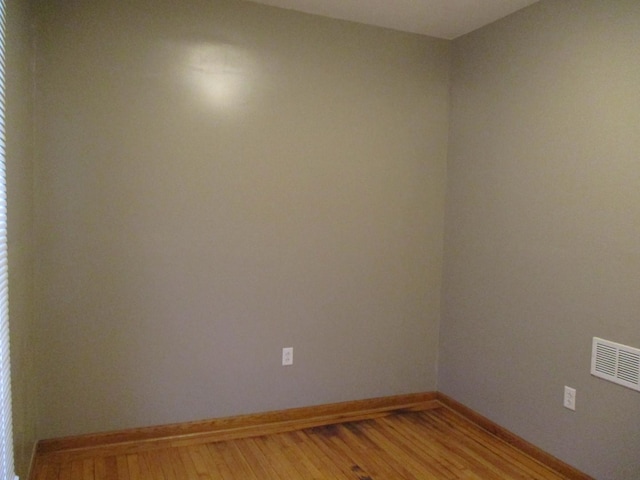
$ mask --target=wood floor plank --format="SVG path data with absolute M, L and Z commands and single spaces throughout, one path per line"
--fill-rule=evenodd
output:
M 495 456 L 508 462 L 527 476 L 526 478 L 532 478 L 542 480 L 553 480 L 567 478 L 559 472 L 554 471 L 549 467 L 543 465 L 538 461 L 522 452 L 511 445 L 507 444 L 497 437 L 490 435 L 485 438 L 486 431 L 477 425 L 470 422 L 466 419 L 455 412 L 446 409 L 440 417 L 430 417 L 435 421 L 440 421 L 449 419 L 454 425 L 453 433 L 460 439 L 463 431 L 467 440 L 473 440 L 477 446 L 484 448 L 487 453 L 487 457 L 491 458 Z
M 323 478 L 330 480 L 338 480 L 342 478 L 341 472 L 338 466 L 319 449 L 314 445 L 312 440 L 308 436 L 308 431 L 303 431 L 290 432 L 290 441 L 297 445 L 297 450 L 311 463 L 323 474 Z
M 185 448 L 189 455 L 192 461 L 196 471 L 199 479 L 204 480 L 212 480 L 218 477 L 214 471 L 210 467 L 203 456 L 199 445 L 193 445 Z
M 314 458 L 306 455 L 304 453 L 300 448 L 300 443 L 295 441 L 295 437 L 290 432 L 279 436 L 275 439 L 279 444 L 286 458 L 286 461 L 293 463 L 297 462 L 301 463 L 306 473 L 306 478 L 313 480 L 321 480 L 327 478 L 322 473 L 314 462 Z
M 37 460 L 34 463 L 32 471 L 30 477 L 33 480 L 46 480 L 47 471 L 49 467 L 49 463 Z
M 349 458 L 351 471 L 360 476 L 376 478 L 400 478 L 406 473 L 402 464 L 396 460 L 385 456 L 379 446 L 369 438 L 359 432 L 354 431 L 355 423 L 351 423 L 336 426 L 335 432 L 329 439 L 331 446 L 337 450 L 341 451 L 346 458 Z
M 150 477 L 155 480 L 168 480 L 162 467 L 162 464 L 156 456 L 155 456 L 153 451 L 148 451 L 146 452 L 142 452 L 138 454 L 144 462 L 145 465 L 147 466 Z
M 218 459 L 219 467 L 222 473 L 223 473 L 222 478 L 227 478 L 235 476 L 249 479 L 254 478 L 253 472 L 247 463 L 244 457 L 238 450 L 236 446 L 231 442 L 222 442 L 210 446 L 208 450 L 210 455 Z
M 95 480 L 95 459 L 84 459 L 82 462 L 82 480 Z
M 130 480 L 142 480 L 142 477 L 140 469 L 139 458 L 137 454 L 131 454 L 127 456 L 127 462 L 128 472 Z
M 72 463 L 68 462 L 61 465 L 58 476 L 58 480 L 71 480 L 71 464 Z
M 187 478 L 187 471 L 183 464 L 181 456 L 176 448 L 170 448 L 165 450 L 166 452 L 167 461 L 169 462 L 174 472 L 177 479 L 183 479 Z
M 270 468 L 262 458 L 261 454 L 257 454 L 252 443 L 253 439 L 240 439 L 232 441 L 232 442 L 245 459 L 250 468 L 253 475 L 260 479 L 274 478 Z M 215 445 L 210 445 L 210 448 L 215 448 Z
M 251 467 L 250 462 L 247 461 L 235 442 L 221 442 L 207 445 L 207 449 L 211 458 L 216 462 L 221 473 L 221 478 L 227 479 L 237 476 L 243 478 L 252 479 L 257 478 Z
M 171 459 L 170 449 L 162 448 L 161 449 L 144 452 L 149 457 L 148 462 L 157 464 L 161 470 L 163 475 L 166 480 L 179 480 L 179 476 L 178 478 Z
M 383 450 L 393 458 L 401 459 L 401 461 L 408 474 L 416 478 L 422 478 L 432 480 L 440 480 L 439 470 L 430 463 L 413 455 L 407 455 L 403 447 L 394 442 L 394 438 L 387 432 L 383 432 L 371 425 L 363 424 L 364 432 Z
M 388 427 L 389 433 L 394 438 L 409 451 L 415 451 L 416 456 L 422 458 L 436 469 L 439 476 L 444 479 L 456 479 L 462 476 L 473 476 L 468 473 L 468 463 L 458 456 L 452 455 L 448 443 L 441 440 L 448 438 L 440 433 L 431 429 L 421 427 L 412 422 L 413 417 L 407 418 L 398 418 L 393 422 L 385 422 L 385 427 Z
M 235 458 L 235 462 L 242 477 L 248 480 L 260 480 L 262 477 L 257 476 L 242 451 L 238 445 L 238 443 L 234 441 L 235 442 L 229 442 L 227 446 L 228 446 L 231 455 Z
M 179 457 L 182 463 L 187 474 L 187 478 L 191 479 L 195 479 L 199 477 L 194 463 L 189 452 L 188 447 L 177 447 L 176 450 L 178 451 Z
M 104 457 L 105 471 L 105 475 L 104 480 L 118 480 L 117 463 L 115 456 L 110 456 L 108 457 Z
M 60 464 L 51 464 L 53 465 L 49 465 L 49 467 L 47 470 L 46 474 L 43 478 L 46 480 L 56 480 L 59 478 L 59 474 L 61 466 Z
M 94 459 L 94 474 L 95 480 L 106 480 L 106 457 L 98 457 Z
M 394 421 L 385 423 L 394 433 L 402 438 L 404 443 L 408 443 L 415 446 L 420 455 L 424 456 L 427 461 L 437 463 L 443 479 L 456 479 L 467 473 L 466 465 L 454 456 L 446 455 L 446 450 L 438 441 L 437 437 L 427 429 L 419 428 L 405 416 L 398 416 Z
M 516 480 L 531 479 L 525 473 L 513 467 L 511 463 L 501 455 L 487 455 L 488 451 L 485 445 L 479 445 L 470 437 L 474 432 L 465 425 L 460 427 L 464 429 L 464 435 L 459 432 L 448 428 L 446 422 L 440 422 L 438 418 L 434 419 L 440 428 L 440 432 L 444 435 L 452 435 L 455 439 L 451 446 L 451 451 L 457 456 L 465 461 L 469 469 L 477 472 L 481 475 L 489 478 L 502 476 Z M 487 438 L 489 443 L 494 439 Z
M 306 437 L 308 441 L 316 450 L 323 460 L 325 467 L 334 472 L 338 479 L 349 479 L 354 478 L 354 467 L 361 468 L 341 451 L 333 448 L 327 441 L 333 434 L 333 428 L 318 427 L 306 431 Z M 365 478 L 367 475 L 358 475 Z
M 128 469 L 128 463 L 126 455 L 120 455 L 116 457 L 117 476 L 118 480 L 130 480 Z
M 198 475 L 198 478 L 216 480 L 223 478 L 214 462 L 211 459 L 208 451 L 205 445 L 189 445 L 191 446 L 184 447 L 190 458 Z M 177 480 L 180 480 L 180 475 L 177 475 Z
M 377 475 L 378 473 L 384 478 L 405 478 L 410 476 L 410 472 L 405 466 L 403 458 L 395 457 L 388 455 L 384 447 L 369 436 L 366 431 L 367 424 L 371 427 L 370 422 L 352 422 L 344 425 L 345 431 L 345 442 L 358 450 L 359 457 L 363 459 L 359 462 L 367 465 L 367 470 Z
M 289 461 L 282 448 L 279 443 L 278 438 L 283 434 L 266 437 L 263 436 L 256 438 L 256 443 L 258 444 L 265 456 L 281 478 L 308 478 L 309 473 L 296 457 L 293 461 Z
M 503 472 L 513 478 L 544 480 L 552 478 L 562 478 L 533 459 L 525 455 L 493 436 L 485 437 L 485 433 L 478 427 L 452 412 L 446 411 L 437 416 L 419 416 L 418 418 L 429 418 L 432 423 L 449 426 L 445 432 L 452 437 L 456 438 L 458 444 L 463 445 L 470 451 L 474 452 L 474 459 L 484 465 L 490 464 L 496 467 L 500 467 Z
M 71 462 L 71 480 L 82 480 L 83 472 L 83 461 L 81 460 L 76 460 Z
M 251 452 L 268 474 L 265 478 L 276 480 L 286 480 L 288 477 L 280 472 L 277 464 L 270 459 L 268 449 L 266 452 L 261 437 L 256 437 L 254 438 L 246 439 L 250 450 L 245 450 L 245 452 Z

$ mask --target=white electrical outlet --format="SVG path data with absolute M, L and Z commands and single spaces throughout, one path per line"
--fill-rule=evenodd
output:
M 293 364 L 293 347 L 286 347 L 282 349 L 282 365 L 285 366 L 289 366 Z
M 576 399 L 576 390 L 573 388 L 566 386 L 564 388 L 564 407 L 575 411 L 576 407 L 575 405 Z

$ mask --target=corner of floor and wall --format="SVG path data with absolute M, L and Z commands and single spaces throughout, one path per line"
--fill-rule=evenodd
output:
M 595 336 L 639 347 L 640 233 L 640 3 L 633 0 L 544 0 L 465 36 L 447 41 L 231 0 L 165 2 L 100 0 L 92 3 L 9 0 L 7 104 L 10 290 L 15 441 L 17 473 L 24 479 L 36 439 L 170 423 L 415 392 L 438 390 L 571 465 L 600 480 L 640 478 L 639 393 L 590 375 L 591 341 Z M 576 388 L 576 411 L 563 408 L 564 386 Z M 281 367 L 281 348 L 294 346 L 294 365 Z

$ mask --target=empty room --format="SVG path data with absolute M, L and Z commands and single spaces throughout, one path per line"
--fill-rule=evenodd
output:
M 632 480 L 640 478 L 640 4 L 637 0 L 408 1 L 240 0 L 5 0 L 4 57 L 8 288 L 12 411 L 2 414 L 4 476 L 23 479 L 326 478 L 346 480 L 496 478 Z

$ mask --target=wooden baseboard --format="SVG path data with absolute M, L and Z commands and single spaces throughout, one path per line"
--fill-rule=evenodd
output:
M 33 443 L 29 463 L 27 466 L 26 479 L 32 479 L 32 473 L 35 472 L 35 467 L 38 456 L 38 443 L 37 441 Z M 15 478 L 18 478 L 17 474 Z
M 57 456 L 71 455 L 75 458 L 81 457 L 84 451 L 88 456 L 120 454 L 155 448 L 163 445 L 174 446 L 225 440 L 276 433 L 332 424 L 375 418 L 399 412 L 424 410 L 439 407 L 436 392 L 430 392 L 377 398 L 246 415 L 202 421 L 132 429 L 103 433 L 44 440 L 38 441 L 37 456 L 59 455 Z
M 116 455 L 142 451 L 167 446 L 181 446 L 285 432 L 307 428 L 376 418 L 396 413 L 446 407 L 543 464 L 573 480 L 590 480 L 594 479 L 507 430 L 468 407 L 439 392 L 427 392 L 338 403 L 185 423 L 140 428 L 38 441 L 35 459 L 53 456 L 60 459 Z
M 572 480 L 594 480 L 593 477 L 589 476 L 546 452 L 504 428 L 470 408 L 460 403 L 447 395 L 438 392 L 437 397 L 438 401 L 444 406 L 454 411 L 492 434 L 538 461 L 544 465 L 558 472 Z

